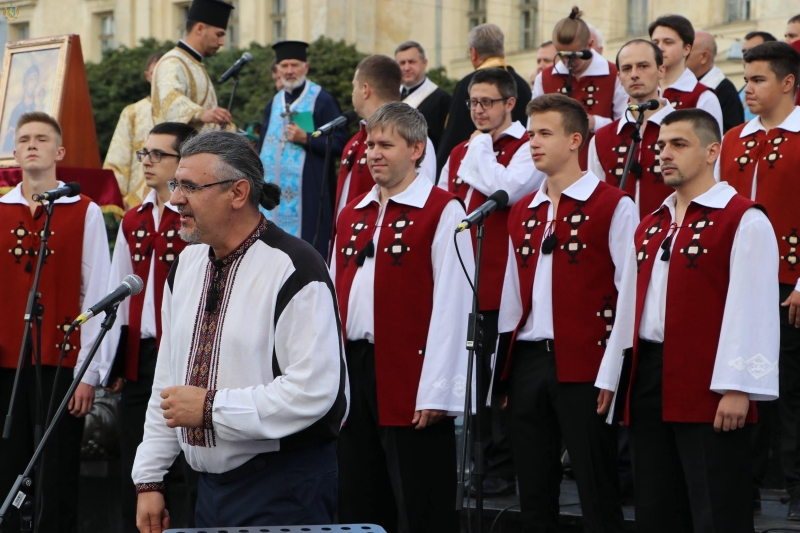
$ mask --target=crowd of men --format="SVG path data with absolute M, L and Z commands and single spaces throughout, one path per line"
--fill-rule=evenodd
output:
M 265 105 L 258 142 L 236 133 L 230 112 L 220 107 L 202 61 L 223 46 L 232 5 L 220 0 L 193 0 L 184 38 L 165 55 L 151 57 L 144 68 L 152 96 L 124 108 L 104 165 L 114 171 L 127 208 L 110 258 L 100 208 L 85 195 L 55 199 L 45 258 L 37 255 L 46 217 L 35 196 L 57 187 L 56 165 L 64 156 L 59 122 L 40 112 L 24 113 L 15 127 L 15 155 L 24 179 L 0 201 L 0 265 L 10 280 L 0 316 L 0 411 L 7 411 L 23 337 L 15 322 L 24 311 L 37 262 L 45 261 L 39 287 L 45 312 L 26 351 L 10 440 L 0 440 L 0 490 L 10 486 L 32 454 L 43 405 L 64 395 L 100 331 L 99 318 L 72 329 L 61 359 L 62 336 L 79 312 L 135 273 L 145 288 L 118 305 L 116 321 L 80 383 L 38 469 L 34 522 L 39 531 L 77 531 L 77 481 L 83 421 L 100 386 L 120 395 L 123 530 L 159 533 L 171 524 L 165 496 L 168 471 L 176 464 L 190 486 L 197 527 L 374 523 L 390 532 L 457 531 L 455 419 L 466 410 L 468 317 L 475 294 L 483 320 L 473 412 L 480 410 L 484 495 L 519 494 L 524 532 L 557 532 L 565 450 L 576 482 L 586 531 L 623 531 L 622 496 L 632 489 L 638 530 L 753 532 L 773 432 L 779 433 L 789 520 L 800 520 L 800 306 L 797 166 L 800 162 L 800 15 L 789 20 L 784 43 L 764 31 L 743 38 L 744 86 L 739 91 L 715 64 L 715 38 L 680 15 L 662 15 L 648 26 L 649 39 L 629 40 L 607 61 L 601 35 L 574 7 L 537 51 L 537 68 L 528 82 L 505 61 L 503 32 L 494 24 L 477 25 L 467 36 L 473 71 L 458 83 L 451 97 L 426 76 L 426 51 L 413 40 L 397 45 L 395 56 L 369 55 L 353 71 L 352 105 L 361 122 L 354 137 L 335 129 L 329 142 L 311 133 L 342 114 L 337 100 L 309 78 L 308 43 L 277 42 L 272 73 L 279 93 Z M 472 287 L 478 229 L 453 231 L 500 189 L 509 201 L 484 221 L 480 286 Z M 325 167 L 326 143 L 341 165 Z

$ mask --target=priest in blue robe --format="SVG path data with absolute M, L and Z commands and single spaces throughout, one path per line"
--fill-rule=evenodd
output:
M 279 75 L 284 87 L 265 108 L 259 144 L 257 150 L 264 165 L 265 180 L 280 185 L 282 193 L 280 206 L 264 215 L 288 232 L 312 244 L 317 233 L 320 204 L 320 194 L 323 183 L 326 142 L 325 136 L 311 137 L 313 131 L 341 115 L 341 109 L 333 96 L 308 79 L 307 43 L 298 41 L 283 41 L 273 45 Z M 348 138 L 344 127 L 334 131 L 328 181 L 325 185 L 322 214 L 317 249 L 326 258 L 328 254 L 328 242 L 331 234 L 333 213 L 333 196 L 336 190 L 334 163 L 341 155 Z

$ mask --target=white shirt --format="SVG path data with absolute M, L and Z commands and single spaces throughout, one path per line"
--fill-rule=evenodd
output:
M 467 143 L 467 151 L 462 161 L 457 174 L 469 187 L 464 203 L 469 207 L 472 194 L 475 189 L 488 196 L 500 189 L 505 190 L 509 196 L 509 205 L 512 205 L 538 188 L 547 176 L 535 167 L 527 143 L 520 146 L 507 166 L 498 163 L 491 135 L 487 134 L 480 134 Z M 520 122 L 513 122 L 510 126 L 498 135 L 498 140 L 506 135 L 520 140 L 528 132 Z M 438 186 L 445 190 L 449 190 L 449 174 L 450 158 L 449 156 L 440 175 Z
M 794 133 L 800 132 L 800 106 L 795 106 L 793 111 L 784 120 L 777 128 Z M 761 122 L 760 116 L 757 116 L 746 124 L 741 131 L 739 137 L 744 138 L 750 136 L 758 131 L 762 131 L 766 132 L 766 130 Z M 756 201 L 758 169 L 759 162 L 757 159 L 753 173 L 752 187 L 750 199 Z M 721 178 L 720 165 L 719 157 L 716 162 L 714 171 L 715 175 L 715 179 L 719 182 Z M 800 291 L 800 276 L 795 287 L 795 291 Z
M 623 116 L 626 109 L 629 98 L 618 78 L 615 79 L 615 84 L 613 100 L 613 116 L 610 118 L 594 115 L 595 119 L 594 131 L 598 130 L 602 127 Z M 591 50 L 593 57 L 586 70 L 582 73 L 580 77 L 591 76 L 608 76 L 610 72 L 608 61 L 602 56 L 594 50 Z M 532 99 L 545 94 L 542 81 L 542 73 L 539 73 L 535 79 L 532 91 Z M 554 68 L 554 73 L 564 76 L 568 75 L 568 68 L 557 57 Z
M 463 415 L 467 364 L 468 359 L 466 347 L 468 316 L 471 310 L 472 294 L 469 283 L 460 266 L 453 241 L 453 231 L 466 215 L 460 202 L 453 200 L 446 204 L 435 232 L 431 250 L 434 289 L 432 314 L 427 338 L 424 362 L 416 399 L 416 410 L 433 409 L 447 411 L 449 416 Z M 367 257 L 362 267 L 357 270 L 349 293 L 346 332 L 348 340 L 367 340 L 374 344 L 374 308 L 375 258 Z M 388 201 L 420 208 L 424 206 L 434 186 L 427 176 L 419 175 L 406 190 L 392 197 Z M 474 271 L 474 262 L 470 232 L 466 231 L 457 235 L 459 252 L 470 277 Z M 380 205 L 379 188 L 377 184 L 357 206 L 361 208 L 374 202 Z M 331 265 L 332 277 L 336 276 L 336 254 L 333 254 Z M 378 243 L 382 227 L 376 227 L 372 241 Z M 381 208 L 376 224 L 380 226 L 386 209 Z
M 589 144 L 588 157 L 588 170 L 592 171 L 601 181 L 605 181 L 606 172 L 601 163 L 597 153 L 596 142 L 596 137 L 592 137 Z M 663 106 L 648 118 L 646 122 L 651 122 L 659 126 L 666 115 L 672 113 L 675 109 L 669 102 L 662 98 L 658 98 Z M 619 121 L 616 133 L 619 135 L 626 124 L 637 122 L 627 110 L 624 115 Z M 635 180 L 635 203 L 639 207 L 640 197 L 640 180 Z M 640 143 L 639 161 L 641 158 L 642 151 L 650 148 Z M 632 179 L 630 175 L 628 179 Z M 658 154 L 656 158 L 658 161 Z
M 552 271 L 553 267 L 552 254 L 539 253 L 532 292 L 532 308 L 524 324 L 517 333 L 517 341 L 534 341 L 554 338 L 552 295 Z M 609 247 L 612 260 L 615 266 L 614 280 L 618 290 L 622 279 L 622 271 L 629 246 L 638 222 L 638 211 L 633 201 L 628 197 L 623 197 L 616 207 L 611 222 L 609 234 Z M 512 332 L 519 323 L 523 312 L 515 252 L 509 238 L 509 251 L 498 322 L 498 332 Z M 582 177 L 561 193 L 577 201 L 586 201 L 595 190 L 600 181 L 591 171 L 584 173 Z M 549 202 L 547 218 L 548 223 L 554 218 L 553 205 L 547 194 L 547 183 L 545 180 L 529 205 L 532 209 L 544 202 Z
M 106 294 L 110 263 L 108 244 L 103 215 L 98 205 L 93 202 L 87 208 L 85 221 L 81 259 L 81 281 L 79 306 L 81 311 L 99 302 Z M 77 374 L 100 332 L 100 327 L 105 315 L 97 316 L 80 326 L 80 347 L 73 375 Z M 113 362 L 113 358 L 109 359 L 101 348 L 95 355 L 81 381 L 96 388 L 104 381 Z M 22 193 L 22 182 L 0 199 L 0 203 L 30 205 Z M 54 201 L 57 210 L 57 205 L 79 202 L 80 196 L 70 197 L 62 197 Z M 42 275 L 50 275 L 44 266 Z M 64 186 L 64 182 L 58 181 L 58 187 Z
M 734 238 L 730 261 L 730 277 L 712 380 L 709 389 L 722 395 L 729 390 L 747 392 L 754 401 L 772 400 L 778 397 L 779 314 L 778 269 L 778 251 L 774 232 L 766 216 L 759 209 L 748 209 L 742 217 Z M 635 244 L 628 249 L 622 286 L 618 300 L 616 321 L 594 386 L 615 392 L 618 383 L 623 350 L 633 345 L 636 301 L 637 262 Z M 669 267 L 670 262 L 656 257 L 647 290 L 638 337 L 653 342 L 663 342 Z M 724 208 L 736 192 L 728 183 L 718 183 L 707 192 L 695 198 L 694 202 L 707 207 Z M 673 220 L 675 216 L 676 194 L 672 193 L 664 202 Z M 762 374 L 753 366 L 758 360 L 768 370 Z M 677 241 L 673 235 L 671 246 Z
M 723 122 L 721 106 L 715 93 L 711 90 L 706 90 L 699 96 L 696 108 L 704 110 L 711 114 L 718 123 L 720 130 L 720 135 L 723 135 Z M 667 88 L 687 93 L 693 91 L 698 83 L 697 77 L 686 67 L 680 77 L 671 85 Z
M 145 281 L 145 289 L 140 328 L 140 338 L 144 339 L 157 338 L 156 315 L 156 311 L 155 298 L 155 267 L 157 260 L 155 249 L 153 249 L 148 277 Z M 131 258 L 131 251 L 127 240 L 120 225 L 114 250 L 108 283 L 108 292 L 113 291 L 129 275 L 134 273 Z M 130 298 L 125 298 L 118 307 L 118 317 L 114 327 L 107 335 L 102 348 L 110 351 L 112 360 L 115 355 L 120 336 L 120 327 L 130 324 Z M 151 211 L 156 231 L 159 227 L 160 221 L 155 189 L 150 191 L 142 204 L 136 208 L 140 212 L 147 208 Z M 178 209 L 168 202 L 163 207 L 174 212 L 178 213 Z
M 433 184 L 436 173 L 436 152 L 430 139 L 426 137 L 426 149 L 425 153 L 418 169 L 418 174 L 427 176 Z M 342 193 L 337 206 L 336 216 L 334 220 L 338 219 L 338 216 L 346 205 L 350 187 L 352 170 L 347 175 L 342 189 Z M 361 124 L 367 124 L 362 119 Z M 366 152 L 364 156 L 366 159 Z

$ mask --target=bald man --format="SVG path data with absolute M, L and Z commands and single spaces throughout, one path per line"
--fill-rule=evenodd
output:
M 694 43 L 692 50 L 686 61 L 686 65 L 695 75 L 699 82 L 714 90 L 719 100 L 723 116 L 723 131 L 726 132 L 730 129 L 744 122 L 744 109 L 737 90 L 733 84 L 715 64 L 715 57 L 717 53 L 717 46 L 713 35 L 704 31 L 696 31 Z
M 586 23 L 589 28 L 592 40 L 591 48 L 598 52 L 598 53 L 602 55 L 604 50 L 603 40 L 603 36 L 597 28 L 591 24 Z

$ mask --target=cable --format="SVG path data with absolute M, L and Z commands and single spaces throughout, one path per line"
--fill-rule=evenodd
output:
M 512 504 L 502 509 L 497 515 L 493 521 L 491 525 L 488 533 L 492 533 L 496 524 L 503 513 L 511 509 L 511 508 L 518 507 L 521 505 L 519 504 Z
M 454 243 L 458 258 L 463 271 L 468 280 L 471 289 L 476 299 L 479 303 L 479 296 L 471 278 L 467 271 L 460 253 L 457 240 L 458 233 L 454 233 Z M 480 305 L 478 305 L 478 309 L 480 309 Z

